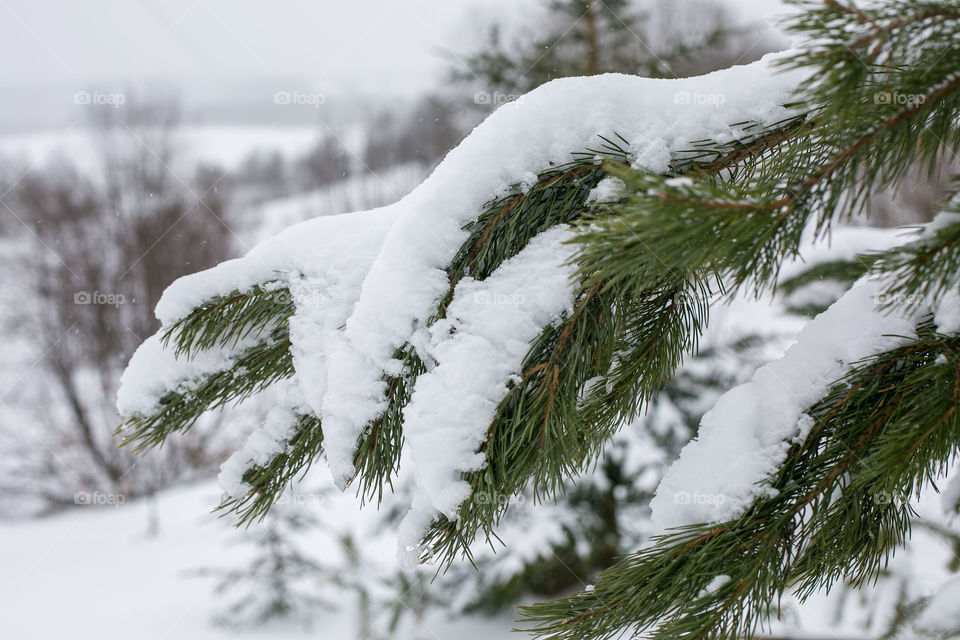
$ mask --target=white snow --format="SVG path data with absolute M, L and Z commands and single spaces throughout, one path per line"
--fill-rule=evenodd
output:
M 218 481 L 220 487 L 228 497 L 240 500 L 248 495 L 252 488 L 242 480 L 244 472 L 253 466 L 264 465 L 277 455 L 285 451 L 291 437 L 296 433 L 294 428 L 297 420 L 297 412 L 291 407 L 303 409 L 302 394 L 296 384 L 289 384 L 285 390 L 287 396 L 283 405 L 273 407 L 267 414 L 261 427 L 250 434 L 243 447 L 232 455 L 221 465 Z
M 945 584 L 937 594 L 932 597 L 926 608 L 917 620 L 916 626 L 921 630 L 938 634 L 955 634 L 960 632 L 960 578 L 954 578 Z
M 404 433 L 411 450 L 418 490 L 423 493 L 402 526 L 404 548 L 415 548 L 426 528 L 439 511 L 453 521 L 459 506 L 472 490 L 460 473 L 483 469 L 485 457 L 477 452 L 496 413 L 497 406 L 509 390 L 505 382 L 522 372 L 522 363 L 531 342 L 545 326 L 573 307 L 575 266 L 569 263 L 574 249 L 564 243 L 574 235 L 567 227 L 555 227 L 532 239 L 525 248 L 482 282 L 466 277 L 456 286 L 454 298 L 447 310 L 447 317 L 422 331 L 415 343 L 421 344 L 424 358 L 432 367 L 417 379 L 410 402 L 404 409 Z
M 714 577 L 698 594 L 698 598 L 712 594 L 731 581 L 730 575 L 721 574 Z
M 234 570 L 252 560 L 253 547 L 235 544 L 245 531 L 236 529 L 209 511 L 220 495 L 214 482 L 206 482 L 161 492 L 154 501 L 130 500 L 120 507 L 80 507 L 52 517 L 15 523 L 0 521 L 0 633 L 5 638 L 97 640 L 127 638 L 142 640 L 238 640 L 270 640 L 320 638 L 353 638 L 362 636 L 356 594 L 332 583 L 316 585 L 327 598 L 341 605 L 334 611 L 317 611 L 310 631 L 296 620 L 278 620 L 262 627 L 239 628 L 225 610 L 232 601 L 214 593 L 214 580 L 190 575 L 200 569 L 218 567 Z M 343 563 L 342 576 L 382 591 L 396 571 L 393 537 L 378 524 L 382 514 L 360 507 L 352 496 L 328 491 L 329 483 L 319 484 L 325 474 L 319 474 L 309 489 L 303 487 L 290 507 L 313 511 L 323 524 L 305 531 L 298 544 L 316 560 L 335 567 Z M 511 639 L 512 611 L 488 617 L 461 615 L 451 620 L 440 610 L 429 610 L 418 630 L 403 637 L 456 638 L 463 640 Z M 360 549 L 355 564 L 345 558 L 336 536 L 350 533 Z M 393 612 L 385 606 L 371 611 L 367 623 L 385 629 Z M 156 536 L 146 534 L 152 511 L 160 526 Z
M 937 299 L 922 301 L 934 310 L 934 322 L 939 332 L 945 334 L 956 334 L 960 329 L 960 289 L 955 283 L 953 287 L 941 292 Z M 910 239 L 915 241 L 934 236 L 937 232 L 947 227 L 960 223 L 960 214 L 952 212 L 939 212 L 932 221 L 922 226 L 916 234 Z
M 943 293 L 936 307 L 934 319 L 938 332 L 949 335 L 957 333 L 960 329 L 960 292 L 955 288 Z
M 960 213 L 941 211 L 936 215 L 932 221 L 923 227 L 922 233 L 926 235 L 931 235 L 949 226 L 960 223 Z
M 800 308 L 818 306 L 824 308 L 842 296 L 848 287 L 850 283 L 828 279 L 812 281 L 808 283 L 784 297 L 784 302 L 792 308 Z
M 586 199 L 586 203 L 607 203 L 616 201 L 625 186 L 622 180 L 613 176 L 609 176 L 602 179 L 597 185 L 588 195 Z
M 256 340 L 250 337 L 241 340 L 235 347 L 203 351 L 192 358 L 176 357 L 173 349 L 164 346 L 159 333 L 146 339 L 135 352 L 121 378 L 117 396 L 117 409 L 122 416 L 148 415 L 157 409 L 159 401 L 164 395 L 174 391 L 181 392 L 188 390 L 197 381 L 209 374 L 230 369 L 236 356 L 245 348 L 254 345 Z
M 780 272 L 780 279 L 784 280 L 795 276 L 813 267 L 834 261 L 853 260 L 856 256 L 883 251 L 904 243 L 912 239 L 912 234 L 902 229 L 892 228 L 859 227 L 843 226 L 834 228 L 826 239 L 816 242 L 814 236 L 814 224 L 806 230 L 800 257 L 786 262 Z
M 363 274 L 369 260 L 375 255 L 386 232 L 394 218 L 389 206 L 373 210 L 316 218 L 291 226 L 279 234 L 257 245 L 242 258 L 226 261 L 207 270 L 179 278 L 166 289 L 154 312 L 164 326 L 170 325 L 190 313 L 192 309 L 209 299 L 236 290 L 246 290 L 255 285 L 282 279 L 293 274 L 309 276 L 334 272 L 338 274 Z
M 365 280 L 362 293 L 346 327 L 347 346 L 331 359 L 330 379 L 350 379 L 352 384 L 329 388 L 324 407 L 324 424 L 332 436 L 326 454 L 337 483 L 343 486 L 353 474 L 352 453 L 360 432 L 384 407 L 382 376 L 397 369 L 392 354 L 424 326 L 448 285 L 444 268 L 468 235 L 461 227 L 478 215 L 484 203 L 532 173 L 570 160 L 570 153 L 594 145 L 598 135 L 620 135 L 634 143 L 635 165 L 654 171 L 666 171 L 671 152 L 687 148 L 691 140 L 710 138 L 724 140 L 738 135 L 729 124 L 749 120 L 772 124 L 789 113 L 781 106 L 798 83 L 799 75 L 773 71 L 773 55 L 759 62 L 690 79 L 658 80 L 616 74 L 555 80 L 498 109 L 444 159 L 427 180 L 396 205 L 398 218 Z M 693 93 L 726 96 L 721 105 L 684 99 Z
M 662 481 L 651 504 L 653 524 L 661 530 L 699 523 L 721 522 L 737 517 L 757 498 L 770 490 L 764 483 L 781 463 L 792 440 L 810 428 L 809 417 L 804 412 L 827 392 L 832 384 L 846 373 L 855 362 L 873 354 L 896 347 L 914 336 L 914 324 L 922 310 L 900 313 L 878 311 L 875 301 L 882 286 L 876 280 L 862 279 L 832 306 L 809 323 L 783 357 L 760 368 L 750 381 L 726 392 L 702 419 L 697 437 L 685 447 Z
M 164 294 L 155 312 L 166 327 L 209 298 L 267 283 L 291 288 L 297 309 L 290 325 L 296 375 L 306 403 L 323 422 L 326 460 L 337 485 L 344 488 L 354 474 L 353 455 L 360 434 L 386 407 L 384 376 L 401 373 L 393 353 L 409 342 L 432 369 L 416 383 L 413 399 L 405 411 L 405 434 L 411 446 L 419 489 L 405 527 L 410 541 L 433 513 L 453 515 L 468 491 L 458 475 L 483 464 L 476 450 L 508 380 L 517 374 L 529 341 L 570 303 L 569 250 L 559 248 L 563 230 L 549 232 L 482 284 L 468 278 L 460 283 L 449 319 L 429 328 L 428 321 L 449 284 L 445 268 L 468 234 L 462 227 L 479 215 L 485 202 L 550 167 L 571 160 L 570 154 L 596 145 L 599 136 L 619 135 L 633 142 L 634 165 L 656 172 L 666 171 L 672 153 L 688 148 L 691 140 L 711 138 L 722 142 L 744 134 L 733 122 L 773 123 L 790 114 L 783 106 L 802 76 L 774 67 L 781 54 L 697 78 L 661 80 L 615 74 L 556 80 L 497 110 L 455 149 L 418 188 L 394 204 L 373 211 L 318 218 L 290 228 L 251 250 L 245 257 L 178 280 Z M 146 407 L 173 381 L 144 381 L 152 373 L 135 362 L 125 379 L 139 401 L 123 407 Z M 611 197 L 617 184 L 608 181 L 594 196 Z M 189 364 L 170 373 L 196 375 Z M 493 296 L 495 305 L 478 304 L 483 295 Z
M 132 500 L 119 507 L 83 507 L 42 519 L 16 523 L 0 522 L 0 625 L 6 638 L 72 638 L 79 640 L 135 637 L 139 640 L 167 640 L 178 636 L 192 640 L 281 639 L 314 637 L 347 638 L 357 635 L 356 599 L 331 584 L 328 589 L 343 605 L 339 611 L 318 614 L 312 635 L 293 621 L 279 622 L 260 628 L 242 629 L 214 624 L 211 617 L 227 603 L 214 595 L 210 581 L 189 577 L 189 573 L 203 567 L 237 567 L 250 560 L 251 548 L 231 544 L 236 533 L 229 523 L 208 512 L 219 496 L 217 487 L 210 481 L 159 493 L 152 507 L 149 501 Z M 327 561 L 339 554 L 334 535 L 350 532 L 361 545 L 361 562 L 351 575 L 376 584 L 395 571 L 393 540 L 377 531 L 377 513 L 359 507 L 352 496 L 312 490 L 306 495 L 317 497 L 317 504 L 305 504 L 334 530 L 309 530 L 302 546 Z M 802 605 L 787 596 L 782 604 L 789 612 L 773 623 L 777 637 L 877 637 L 883 633 L 901 585 L 893 579 L 875 587 L 890 593 L 889 606 L 877 610 L 837 588 L 827 596 L 818 592 Z M 920 527 L 914 530 L 909 548 L 894 558 L 889 569 L 897 576 L 910 576 L 911 597 L 935 595 L 930 612 L 919 619 L 935 631 L 955 621 L 958 581 L 945 585 L 950 576 L 946 567 L 953 555 L 949 546 Z M 512 610 L 490 617 L 458 614 L 454 617 L 433 609 L 425 616 L 423 637 L 467 640 L 515 638 Z M 563 542 L 563 517 L 558 506 L 526 504 L 512 506 L 519 513 L 527 509 L 532 519 L 522 519 L 503 533 L 510 549 L 528 558 L 544 552 L 548 540 Z M 471 596 L 470 585 L 445 582 L 440 576 L 441 593 L 457 600 Z M 515 567 L 482 565 L 492 584 L 496 577 L 514 575 Z M 145 535 L 151 509 L 159 520 L 159 532 L 154 538 Z M 502 553 L 497 562 L 518 563 L 520 558 Z M 377 622 L 388 620 L 390 611 L 373 611 Z M 840 604 L 844 609 L 843 622 L 836 622 Z M 56 615 L 51 615 L 51 603 L 56 604 Z
M 324 392 L 326 341 L 348 316 L 357 295 L 359 286 L 390 222 L 388 209 L 317 218 L 291 227 L 275 237 L 256 246 L 244 258 L 226 261 L 208 270 L 180 278 L 168 287 L 157 306 L 156 313 L 164 326 L 168 326 L 189 313 L 194 307 L 215 296 L 269 282 L 277 282 L 289 286 L 297 309 L 289 324 L 295 364 L 310 376 L 310 385 L 304 387 L 308 403 L 318 408 Z M 176 357 L 172 348 L 163 346 L 158 333 L 145 341 L 136 351 L 122 377 L 118 397 L 118 411 L 123 415 L 147 414 L 155 408 L 160 398 L 170 391 L 182 391 L 204 375 L 229 368 L 237 355 L 257 342 L 256 336 L 247 337 L 234 347 L 209 349 L 190 357 Z M 318 246 L 322 246 L 325 259 L 317 260 Z
M 807 325 L 783 357 L 760 368 L 749 382 L 729 390 L 703 418 L 696 438 L 688 444 L 663 479 L 651 504 L 654 525 L 660 530 L 698 523 L 726 521 L 742 513 L 757 498 L 770 489 L 763 485 L 782 460 L 790 444 L 803 439 L 812 427 L 810 417 L 804 412 L 859 360 L 904 343 L 915 335 L 915 323 L 932 310 L 940 332 L 950 333 L 960 330 L 960 295 L 950 291 L 939 300 L 881 311 L 876 306 L 883 301 L 886 281 L 867 275 L 831 307 Z M 837 228 L 826 242 L 813 243 L 809 233 L 800 257 L 785 264 L 780 277 L 790 278 L 817 264 L 852 258 L 859 254 L 886 250 L 917 237 L 900 229 Z M 926 234 L 956 219 L 942 215 L 922 229 Z M 797 293 L 810 296 L 809 286 Z M 828 287 L 814 284 L 814 290 Z

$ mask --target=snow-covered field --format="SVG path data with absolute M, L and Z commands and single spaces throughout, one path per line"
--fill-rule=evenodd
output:
M 256 125 L 183 125 L 177 129 L 176 145 L 188 165 L 203 162 L 231 168 L 252 153 L 278 153 L 287 158 L 299 156 L 310 150 L 324 135 L 324 129 L 317 125 L 275 126 Z M 90 166 L 98 157 L 98 149 L 92 142 L 91 131 L 78 124 L 65 130 L 42 131 L 0 136 L 0 155 L 24 160 L 30 165 L 43 164 L 45 160 L 61 156 L 69 158 L 80 167 Z
M 71 639 L 208 640 L 308 637 L 339 640 L 357 637 L 357 621 L 352 596 L 340 594 L 346 604 L 339 611 L 319 613 L 310 629 L 294 621 L 241 630 L 220 624 L 215 615 L 225 604 L 214 595 L 211 580 L 189 575 L 199 569 L 231 567 L 243 562 L 247 547 L 230 543 L 237 537 L 229 522 L 209 513 L 221 494 L 212 481 L 161 493 L 152 507 L 146 500 L 115 507 L 86 507 L 40 520 L 0 524 L 0 638 L 49 640 Z M 512 622 L 509 613 L 493 618 L 463 618 L 453 621 L 430 615 L 421 626 L 421 637 L 432 639 L 457 638 L 461 640 L 508 638 Z M 344 531 L 360 523 L 359 507 L 352 495 L 337 495 L 319 507 L 324 517 L 335 517 L 334 527 Z M 380 549 L 364 556 L 360 571 L 375 581 L 389 564 L 395 550 L 389 542 L 366 541 L 365 549 Z M 322 559 L 337 551 L 330 535 L 316 530 L 303 544 Z M 160 530 L 150 536 L 151 509 L 155 509 Z M 388 617 L 388 611 L 375 611 L 374 617 Z
M 300 534 L 300 542 L 318 561 L 357 581 L 390 591 L 386 583 L 399 571 L 398 546 L 409 558 L 430 522 L 440 513 L 454 519 L 470 490 L 461 474 L 485 468 L 475 454 L 510 380 L 521 374 L 526 345 L 573 303 L 566 229 L 547 230 L 482 282 L 464 278 L 448 304 L 449 318 L 422 332 L 449 282 L 442 271 L 465 239 L 465 228 L 491 195 L 530 180 L 596 135 L 592 122 L 581 131 L 560 127 L 570 113 L 551 112 L 540 132 L 525 121 L 530 109 L 562 102 L 573 113 L 574 96 L 594 96 L 588 91 L 560 91 L 572 83 L 559 83 L 522 103 L 512 103 L 487 121 L 505 124 L 519 148 L 494 167 L 483 163 L 504 137 L 496 129 L 482 127 L 418 188 L 389 208 L 335 218 L 331 214 L 399 199 L 422 177 L 422 166 L 402 166 L 384 174 L 349 179 L 330 188 L 251 206 L 242 213 L 243 232 L 252 244 L 304 219 L 326 216 L 291 228 L 239 259 L 177 281 L 158 306 L 158 316 L 169 326 L 206 299 L 284 278 L 297 303 L 289 330 L 297 377 L 284 426 L 290 426 L 303 406 L 324 420 L 326 466 L 311 475 L 307 508 L 323 523 Z M 0 629 L 4 637 L 45 638 L 372 638 L 364 629 L 393 615 L 389 606 L 366 611 L 357 592 L 329 579 L 318 586 L 341 606 L 312 616 L 309 624 L 292 620 L 241 630 L 233 617 L 217 615 L 226 604 L 200 570 L 243 566 L 253 558 L 251 547 L 233 544 L 239 534 L 209 511 L 226 495 L 238 499 L 250 493 L 244 472 L 284 450 L 293 431 L 278 432 L 268 417 L 267 424 L 226 466 L 218 487 L 210 480 L 165 491 L 153 498 L 118 505 L 78 507 L 44 519 L 0 524 Z M 853 362 L 889 346 L 888 337 L 909 333 L 917 320 L 873 313 L 878 291 L 862 285 L 810 324 L 785 359 L 761 369 L 753 381 L 729 394 L 705 420 L 699 438 L 673 468 L 653 504 L 655 529 L 736 518 L 752 502 L 810 417 L 802 415 Z M 918 523 L 908 546 L 893 560 L 874 598 L 862 600 L 840 588 L 800 606 L 787 597 L 772 633 L 778 637 L 875 637 L 884 631 L 903 589 L 912 601 L 940 592 L 954 549 Z M 431 356 L 434 365 L 421 375 L 403 415 L 408 459 L 418 465 L 412 478 L 400 478 L 404 526 L 384 525 L 383 513 L 332 487 L 346 485 L 356 470 L 355 449 L 363 428 L 383 412 L 381 379 L 394 371 L 396 350 L 408 343 Z M 732 135 L 726 123 L 749 117 L 766 123 L 778 120 L 789 83 L 777 78 L 782 95 L 765 95 L 766 104 L 745 94 L 711 115 L 716 132 L 691 128 L 699 119 L 687 113 L 672 130 L 652 119 L 632 131 L 617 118 L 636 115 L 618 103 L 601 130 L 622 131 L 652 143 L 642 150 L 641 165 L 663 174 L 673 153 L 689 140 Z M 225 346 L 209 360 L 176 361 L 177 354 L 154 338 L 138 351 L 124 380 L 118 409 L 126 416 L 151 414 L 181 382 L 226 369 L 248 343 Z M 217 128 L 187 133 L 193 159 L 233 164 L 255 149 L 298 155 L 317 141 L 317 131 L 249 131 Z M 446 617 L 438 607 L 413 624 L 409 637 L 466 639 L 511 637 L 512 614 Z M 87 147 L 70 132 L 55 139 L 0 140 L 0 152 L 38 162 L 59 151 L 83 165 Z M 604 78 L 578 81 L 649 102 L 658 114 L 676 101 L 675 85 L 641 85 L 631 78 Z M 948 520 L 931 491 L 915 505 L 924 522 L 939 524 Z M 713 75 L 708 88 L 750 84 L 754 74 L 742 70 Z M 757 450 L 765 438 L 775 443 L 763 455 L 766 466 L 750 469 L 737 455 Z M 680 495 L 724 496 L 723 511 L 676 499 Z M 518 293 L 527 316 L 490 306 Z M 819 344 L 830 346 L 820 369 L 803 365 Z M 765 314 L 740 312 L 735 322 L 772 324 Z M 340 541 L 345 534 L 358 541 L 355 554 Z M 562 130 L 566 138 L 555 144 L 552 130 Z M 495 378 L 477 374 L 478 361 Z M 166 375 L 183 364 L 183 376 Z M 462 175 L 480 176 L 464 186 Z
M 238 535 L 227 521 L 209 513 L 221 493 L 212 481 L 162 492 L 153 503 L 141 501 L 114 507 L 85 507 L 39 520 L 0 524 L 0 629 L 4 638 L 48 640 L 71 639 L 208 640 L 310 637 L 336 639 L 357 638 L 357 612 L 353 595 L 339 595 L 345 604 L 336 612 L 319 612 L 310 628 L 299 622 L 269 623 L 262 627 L 240 629 L 224 626 L 217 614 L 225 605 L 213 592 L 211 580 L 189 575 L 199 569 L 242 565 L 250 548 L 234 543 Z M 802 609 L 785 600 L 784 620 L 773 632 L 799 637 L 853 638 L 872 637 L 882 625 L 896 598 L 896 583 L 885 582 L 881 599 L 868 608 L 858 597 L 816 597 Z M 891 567 L 892 574 L 907 577 L 928 596 L 940 590 L 951 551 L 941 540 L 918 527 L 911 548 L 898 555 Z M 419 630 L 419 636 L 430 640 L 520 638 L 525 636 L 510 633 L 514 616 L 507 612 L 491 617 L 464 616 L 452 620 L 438 613 L 428 614 Z M 317 506 L 326 526 L 307 535 L 303 546 L 324 560 L 339 553 L 327 526 L 343 533 L 369 520 L 369 510 L 361 511 L 353 495 L 336 493 Z M 377 539 L 366 539 L 362 545 L 361 578 L 377 581 L 393 567 L 395 535 L 388 533 Z M 921 512 L 938 509 L 936 499 L 920 505 Z M 388 611 L 376 610 L 373 618 L 389 617 Z M 150 534 L 152 517 L 159 524 L 156 533 Z
M 312 218 L 375 208 L 398 200 L 411 190 L 425 177 L 426 169 L 415 162 L 396 166 L 374 173 L 352 176 L 329 186 L 256 204 L 237 212 L 244 241 L 249 247 L 277 234 L 287 227 Z

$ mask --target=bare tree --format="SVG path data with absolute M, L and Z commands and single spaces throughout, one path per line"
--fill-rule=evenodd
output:
M 13 313 L 19 335 L 29 334 L 40 354 L 40 369 L 18 388 L 8 391 L 3 403 L 18 406 L 42 442 L 27 442 L 14 479 L 0 480 L 9 490 L 32 494 L 43 508 L 90 500 L 92 494 L 129 497 L 148 494 L 160 487 L 216 465 L 218 453 L 210 448 L 209 429 L 200 429 L 153 456 L 138 461 L 119 446 L 112 434 L 118 423 L 114 403 L 120 373 L 136 346 L 159 327 L 151 312 L 164 289 L 175 277 L 210 266 L 227 257 L 231 235 L 224 222 L 227 203 L 219 186 L 222 174 L 208 168 L 191 169 L 186 179 L 177 162 L 175 139 L 176 112 L 169 103 L 146 103 L 95 111 L 93 130 L 100 166 L 86 173 L 65 162 L 27 172 L 1 200 L 22 224 L 4 230 L 12 245 L 29 248 L 12 259 L 25 279 L 31 302 Z M 39 407 L 35 398 L 23 397 L 22 386 L 45 386 L 48 404 Z
M 415 103 L 407 113 L 397 114 L 392 110 L 382 112 L 374 118 L 363 154 L 363 162 L 368 170 L 377 171 L 405 163 L 418 163 L 425 166 L 433 166 L 452 148 L 457 144 L 476 122 L 473 118 L 463 112 L 462 104 L 451 98 L 438 95 L 428 95 Z

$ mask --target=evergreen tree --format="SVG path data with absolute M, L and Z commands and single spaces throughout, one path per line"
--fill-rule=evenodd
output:
M 252 547 L 253 554 L 246 566 L 223 569 L 204 568 L 197 571 L 195 575 L 216 578 L 215 590 L 217 594 L 233 600 L 215 618 L 230 627 L 258 626 L 274 620 L 287 619 L 297 620 L 307 627 L 311 626 L 319 612 L 335 609 L 335 601 L 329 596 L 322 595 L 325 585 L 340 584 L 341 567 L 323 565 L 302 549 L 298 539 L 304 532 L 316 528 L 317 521 L 310 511 L 288 501 L 275 505 L 261 527 L 240 532 L 237 542 Z
M 701 417 L 723 391 L 746 380 L 768 352 L 775 353 L 781 342 L 779 334 L 788 335 L 794 323 L 783 317 L 781 327 L 771 326 L 763 333 L 726 326 L 724 332 L 702 344 L 698 354 L 685 362 L 651 402 L 646 414 L 623 426 L 606 446 L 594 469 L 566 481 L 555 502 L 536 504 L 535 496 L 529 491 L 514 503 L 496 532 L 502 543 L 491 547 L 477 543 L 471 550 L 473 564 L 455 564 L 438 581 L 439 592 L 457 592 L 452 608 L 467 611 L 481 610 L 496 611 L 529 596 L 556 596 L 593 581 L 599 571 L 611 565 L 619 556 L 644 544 L 651 529 L 648 505 L 666 468 L 694 433 Z
M 656 77 L 674 77 L 680 69 L 674 68 L 706 56 L 723 57 L 737 33 L 722 8 L 712 3 L 699 0 L 684 3 L 626 0 L 552 0 L 546 5 L 544 20 L 529 32 L 508 40 L 500 23 L 491 26 L 485 42 L 478 50 L 463 57 L 466 69 L 454 71 L 453 78 L 468 83 L 480 78 L 487 90 L 515 96 L 556 78 L 615 72 Z
M 591 581 L 596 572 L 610 565 L 617 556 L 640 545 L 649 526 L 647 505 L 666 465 L 695 432 L 701 416 L 720 392 L 744 380 L 755 367 L 764 342 L 777 338 L 775 328 L 766 334 L 745 335 L 700 350 L 696 361 L 678 371 L 652 401 L 646 416 L 619 429 L 622 436 L 610 441 L 593 472 L 565 481 L 558 498 L 565 503 L 550 516 L 563 525 L 546 528 L 538 553 L 514 552 L 509 542 L 492 554 L 481 550 L 472 560 L 483 568 L 476 572 L 471 565 L 450 572 L 449 584 L 457 584 L 462 592 L 457 602 L 467 608 L 495 609 L 512 604 L 525 595 L 554 596 Z M 536 37 L 519 38 L 507 47 L 496 24 L 482 50 L 464 57 L 470 72 L 453 72 L 457 79 L 494 88 L 494 94 L 476 94 L 500 99 L 512 92 L 528 90 L 557 77 L 616 72 L 662 77 L 685 73 L 714 71 L 735 59 L 742 62 L 750 53 L 741 51 L 727 59 L 722 53 L 744 48 L 743 33 L 732 27 L 722 7 L 710 2 L 667 3 L 626 0 L 591 2 L 575 1 L 551 2 L 546 8 L 547 20 L 536 27 Z M 500 528 L 516 528 L 527 541 L 544 517 L 534 509 L 514 507 L 508 520 Z M 532 503 L 533 494 L 523 496 Z
M 742 70 L 698 80 L 752 93 L 744 110 L 694 110 L 707 121 L 687 148 L 653 145 L 656 132 L 641 127 L 605 133 L 598 145 L 561 164 L 530 113 L 553 125 L 557 141 L 572 141 L 576 115 L 600 118 L 597 98 L 564 91 L 625 89 L 621 79 L 552 83 L 528 95 L 522 109 L 501 109 L 446 158 L 423 187 L 389 209 L 304 225 L 248 257 L 172 286 L 158 310 L 165 328 L 135 355 L 120 396 L 127 441 L 147 448 L 188 427 L 206 410 L 249 397 L 278 380 L 296 380 L 300 389 L 229 464 L 227 509 L 246 522 L 264 515 L 285 485 L 323 452 L 340 486 L 352 483 L 364 498 L 379 501 L 409 449 L 418 488 L 400 529 L 402 544 L 422 561 L 453 561 L 480 535 L 492 538 L 513 497 L 529 490 L 536 499 L 555 496 L 569 477 L 587 469 L 623 425 L 634 421 L 670 382 L 685 356 L 696 351 L 713 307 L 738 294 L 775 290 L 782 267 L 811 236 L 822 242 L 835 225 L 861 213 L 870 190 L 893 187 L 917 164 L 932 173 L 960 144 L 960 10 L 954 2 L 879 0 L 867 9 L 829 0 L 804 5 L 790 28 L 810 44 L 779 60 L 780 74 L 753 76 Z M 911 500 L 943 478 L 960 446 L 960 384 L 959 197 L 954 192 L 935 221 L 905 243 L 861 259 L 864 275 L 809 325 L 787 354 L 720 398 L 662 482 L 651 505 L 658 537 L 604 571 L 590 590 L 522 609 L 534 634 L 570 639 L 611 638 L 627 629 L 654 637 L 738 637 L 756 632 L 786 592 L 808 595 L 844 582 L 858 589 L 874 582 L 893 553 L 907 543 L 915 515 Z M 651 113 L 609 113 L 601 128 L 643 119 L 668 124 Z M 495 144 L 515 136 L 525 145 L 504 159 L 492 156 Z M 695 84 L 682 83 L 675 104 L 696 103 Z M 159 359 L 169 366 L 161 377 L 148 368 Z M 794 78 L 800 85 L 792 95 L 777 93 Z M 765 100 L 776 100 L 785 110 L 756 108 Z M 329 255 L 317 266 L 318 237 Z M 603 100 L 630 109 L 624 96 Z M 652 101 L 653 85 L 644 85 L 643 101 Z M 717 125 L 717 115 L 741 119 Z

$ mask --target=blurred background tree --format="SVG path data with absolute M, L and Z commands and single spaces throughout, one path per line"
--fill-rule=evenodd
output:
M 113 434 L 119 423 L 114 406 L 120 372 L 140 341 L 159 327 L 152 310 L 166 286 L 179 276 L 212 265 L 228 257 L 231 239 L 223 226 L 229 200 L 219 184 L 223 174 L 199 165 L 183 180 L 169 170 L 178 163 L 174 135 L 178 117 L 175 103 L 167 101 L 132 102 L 123 109 L 103 108 L 92 111 L 91 130 L 97 163 L 94 172 L 82 171 L 66 160 L 26 172 L 4 195 L 4 208 L 18 222 L 7 227 L 8 241 L 19 248 L 14 255 L 6 253 L 0 258 L 30 266 L 25 279 L 12 285 L 22 291 L 22 304 L 8 309 L 4 318 L 17 333 L 28 333 L 41 357 L 38 364 L 46 373 L 45 399 L 13 407 L 34 437 L 14 441 L 18 455 L 9 461 L 16 466 L 0 476 L 4 496 L 23 504 L 29 495 L 30 509 L 48 510 L 74 504 L 95 493 L 130 498 L 147 495 L 174 482 L 211 473 L 221 456 L 214 429 L 203 428 L 142 460 L 117 447 Z M 52 446 L 36 447 L 37 437 Z
M 590 75 L 613 72 L 652 77 L 674 77 L 692 75 L 756 60 L 772 46 L 748 27 L 736 26 L 724 7 L 706 0 L 684 2 L 623 0 L 554 0 L 544 6 L 543 19 L 535 25 L 524 25 L 518 28 L 499 23 L 490 26 L 486 40 L 478 50 L 467 53 L 451 74 L 456 80 L 476 85 L 481 89 L 515 97 L 555 78 Z

